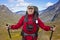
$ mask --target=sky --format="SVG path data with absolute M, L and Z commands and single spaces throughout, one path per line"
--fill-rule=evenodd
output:
M 27 10 L 27 6 L 29 5 L 33 6 L 31 5 L 36 6 L 37 6 L 39 10 L 39 11 L 43 10 L 56 3 L 57 2 L 59 1 L 57 0 L 0 0 L 0 5 L 4 5 L 8 7 L 12 12 L 22 11 L 26 11 Z

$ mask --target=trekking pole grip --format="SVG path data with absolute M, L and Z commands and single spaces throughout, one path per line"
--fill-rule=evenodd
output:
M 6 24 L 6 26 L 8 26 L 8 30 L 7 28 L 8 34 L 11 40 L 10 28 L 9 27 L 11 25 Z
M 5 25 L 9 27 L 6 28 L 10 29 L 10 25 L 8 24 Z
M 50 38 L 50 40 L 52 40 L 53 32 L 54 32 L 53 28 L 56 26 L 54 25 L 50 28 L 52 28 Z
M 54 31 L 53 28 L 56 26 L 54 25 L 51 26 L 51 31 L 55 32 Z

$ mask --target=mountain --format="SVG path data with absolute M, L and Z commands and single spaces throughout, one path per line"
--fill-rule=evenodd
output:
M 18 14 L 23 15 L 27 12 L 23 11 L 18 11 L 14 13 Z
M 25 15 L 26 13 L 26 11 L 18 11 L 14 13 L 21 15 Z M 43 11 L 39 11 L 39 14 L 43 13 L 41 12 Z
M 11 24 L 9 23 L 16 23 L 17 21 L 20 17 L 20 15 L 18 15 L 9 10 L 8 7 L 7 7 L 4 5 L 0 5 L 0 26 L 6 24 L 7 23 Z
M 40 14 L 40 18 L 45 22 L 50 21 L 60 20 L 60 0 L 57 2 L 57 3 L 51 6 L 46 9 Z

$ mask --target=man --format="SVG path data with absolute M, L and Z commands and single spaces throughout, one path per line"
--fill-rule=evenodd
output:
M 14 25 L 10 25 L 10 27 L 8 28 L 13 29 L 17 29 L 21 27 L 23 24 L 22 33 L 21 31 L 22 36 L 22 40 L 37 40 L 38 36 L 38 33 L 39 27 L 45 30 L 46 31 L 54 30 L 53 31 L 56 29 L 54 27 L 53 29 L 49 26 L 44 25 L 44 24 L 41 20 L 38 15 L 39 15 L 38 12 L 38 8 L 35 6 L 28 6 L 27 8 L 26 15 L 22 16 L 19 20 L 18 23 Z

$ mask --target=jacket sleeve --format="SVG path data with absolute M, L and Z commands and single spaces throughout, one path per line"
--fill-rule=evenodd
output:
M 24 18 L 24 16 L 22 16 L 21 19 L 19 19 L 18 23 L 14 25 L 11 25 L 11 29 L 16 29 L 20 28 L 23 24 Z
M 38 23 L 39 27 L 40 27 L 46 31 L 49 31 L 50 30 L 50 26 L 43 25 L 45 24 L 38 18 Z

